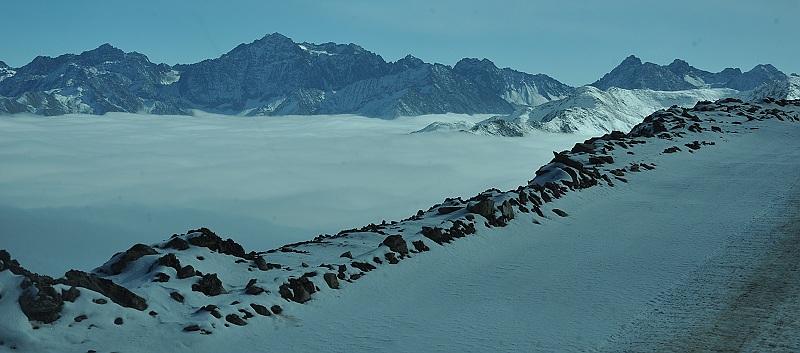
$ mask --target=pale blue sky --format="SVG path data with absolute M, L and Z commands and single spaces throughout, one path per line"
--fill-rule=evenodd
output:
M 786 73 L 800 72 L 800 0 L 741 1 L 737 0 L 623 1 L 552 1 L 516 0 L 480 1 L 450 0 L 298 0 L 266 1 L 150 0 L 128 1 L 92 0 L 67 1 L 15 0 L 3 2 L 0 14 L 0 31 L 4 34 L 0 48 L 0 59 L 13 67 L 25 65 L 38 55 L 52 56 L 89 50 L 107 42 L 123 50 L 143 53 L 156 63 L 191 63 L 219 56 L 241 43 L 249 43 L 269 33 L 279 32 L 299 42 L 356 43 L 392 62 L 410 53 L 426 61 L 453 65 L 463 57 L 489 58 L 498 65 L 532 73 L 544 73 L 570 85 L 589 84 L 609 71 L 630 54 L 658 64 L 667 64 L 678 57 L 703 70 L 718 71 L 726 67 L 739 67 L 746 71 L 761 63 L 770 63 Z

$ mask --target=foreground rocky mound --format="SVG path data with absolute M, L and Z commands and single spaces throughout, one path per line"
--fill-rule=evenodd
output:
M 9 347 L 35 347 L 32 331 L 58 327 L 71 332 L 110 332 L 134 322 L 162 331 L 181 331 L 187 334 L 224 334 L 224 330 L 251 325 L 267 325 L 279 317 L 288 317 L 303 304 L 347 288 L 373 271 L 386 271 L 418 256 L 428 256 L 463 238 L 491 234 L 489 228 L 510 226 L 515 222 L 545 223 L 560 217 L 570 217 L 570 210 L 559 205 L 559 197 L 588 188 L 617 188 L 636 178 L 636 174 L 657 168 L 657 159 L 683 155 L 687 157 L 705 148 L 711 148 L 731 134 L 751 132 L 751 123 L 767 120 L 777 123 L 800 122 L 800 101 L 772 100 L 746 103 L 734 98 L 714 102 L 706 101 L 689 108 L 674 107 L 653 113 L 628 133 L 617 131 L 576 144 L 571 150 L 555 153 L 551 162 L 540 168 L 527 184 L 511 191 L 488 190 L 468 199 L 449 199 L 402 221 L 383 222 L 265 251 L 248 251 L 231 239 L 223 239 L 210 230 L 202 228 L 179 234 L 157 244 L 136 244 L 89 273 L 72 270 L 59 280 L 26 271 L 6 251 L 0 251 L 0 305 L 8 322 L 23 322 L 22 326 L 3 326 L 2 344 Z M 80 344 L 92 350 L 92 337 L 87 333 L 88 339 Z

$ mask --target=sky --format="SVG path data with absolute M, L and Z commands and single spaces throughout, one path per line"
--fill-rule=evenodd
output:
M 392 62 L 410 54 L 425 61 L 453 65 L 463 57 L 488 58 L 497 65 L 531 73 L 544 73 L 566 84 L 577 86 L 596 81 L 632 53 L 643 60 L 665 65 L 680 57 L 699 69 L 716 72 L 728 67 L 738 67 L 746 71 L 758 64 L 770 63 L 786 73 L 800 72 L 800 39 L 800 0 L 739 1 L 713 0 L 645 1 L 637 0 L 593 1 L 588 0 L 560 1 L 505 0 L 501 1 L 425 0 L 345 0 L 249 1 L 167 0 L 115 1 L 99 0 L 65 1 L 4 1 L 0 15 L 0 32 L 5 34 L 0 51 L 0 60 L 12 67 L 23 66 L 39 55 L 52 56 L 87 51 L 107 42 L 123 50 L 144 53 L 155 63 L 191 63 L 218 57 L 242 43 L 249 43 L 270 33 L 279 32 L 298 42 L 323 43 L 356 43 Z

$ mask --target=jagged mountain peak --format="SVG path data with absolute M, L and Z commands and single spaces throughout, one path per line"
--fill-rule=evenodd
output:
M 643 64 L 640 58 L 639 58 L 634 55 L 630 55 L 624 59 L 618 66 L 619 67 L 642 66 L 641 65 Z

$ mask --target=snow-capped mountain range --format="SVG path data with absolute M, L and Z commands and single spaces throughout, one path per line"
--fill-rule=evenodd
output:
M 532 75 L 507 68 L 500 69 L 487 59 L 463 59 L 453 66 L 424 62 L 410 55 L 395 62 L 386 62 L 381 56 L 354 44 L 324 44 L 298 43 L 275 32 L 248 44 L 242 44 L 220 57 L 192 64 L 167 65 L 151 63 L 143 53 L 127 53 L 108 44 L 77 55 L 67 54 L 56 57 L 38 57 L 23 67 L 13 69 L 0 61 L 0 114 L 31 113 L 45 115 L 58 115 L 72 113 L 99 114 L 118 112 L 161 114 L 191 114 L 195 110 L 234 115 L 354 114 L 382 118 L 447 113 L 484 114 L 513 114 L 507 120 L 523 115 L 534 107 L 560 99 L 583 100 L 573 95 L 585 95 L 588 90 L 571 87 L 543 74 Z M 618 88 L 663 91 L 722 88 L 744 91 L 778 80 L 785 80 L 787 76 L 770 65 L 760 65 L 746 72 L 734 68 L 712 73 L 697 69 L 680 59 L 667 66 L 645 63 L 631 55 L 616 68 L 592 85 L 601 89 Z M 584 127 L 578 125 L 561 129 L 565 131 L 580 131 Z M 608 127 L 618 127 L 618 122 L 610 121 Z M 647 112 L 662 106 L 648 106 Z M 587 124 L 597 126 L 598 120 Z M 491 128 L 480 128 L 486 133 Z M 642 97 L 644 91 L 634 94 Z M 577 115 L 566 120 L 581 118 Z
M 395 62 L 387 62 L 380 56 L 357 45 L 297 43 L 275 32 L 249 44 L 242 44 L 218 58 L 186 65 L 153 64 L 144 54 L 124 52 L 107 44 L 78 55 L 68 54 L 54 58 L 38 57 L 21 68 L 0 67 L 0 113 L 28 112 L 45 115 L 73 113 L 101 114 L 114 111 L 161 114 L 190 114 L 193 109 L 236 115 L 355 114 L 379 118 L 437 113 L 511 113 L 516 105 L 532 105 L 567 96 L 573 89 L 545 75 L 532 75 L 508 69 L 499 69 L 490 62 L 466 59 L 454 67 L 426 63 L 410 55 Z
M 502 311 L 510 307 L 545 321 L 548 308 L 536 299 L 521 307 L 514 301 L 531 293 L 511 293 L 521 284 L 530 290 L 560 293 L 567 303 L 575 293 L 535 281 L 532 288 L 525 279 L 546 272 L 547 267 L 557 271 L 556 277 L 580 276 L 583 271 L 609 272 L 608 282 L 620 281 L 619 259 L 658 250 L 665 259 L 632 258 L 636 266 L 653 265 L 639 286 L 611 285 L 618 294 L 607 298 L 612 312 L 581 313 L 582 317 L 600 316 L 598 324 L 578 328 L 585 335 L 561 333 L 546 349 L 563 348 L 562 335 L 573 348 L 598 347 L 604 342 L 608 351 L 637 351 L 642 348 L 621 349 L 627 336 L 634 345 L 650 344 L 635 334 L 646 326 L 627 324 L 634 319 L 655 325 L 666 316 L 659 309 L 682 310 L 682 302 L 671 302 L 670 294 L 711 305 L 707 296 L 679 296 L 685 274 L 705 263 L 705 257 L 731 250 L 737 256 L 749 252 L 734 236 L 752 237 L 755 229 L 703 231 L 691 237 L 650 219 L 654 217 L 682 225 L 677 205 L 670 215 L 640 213 L 645 229 L 634 229 L 643 239 L 628 239 L 633 228 L 625 224 L 610 225 L 627 230 L 593 233 L 602 224 L 585 223 L 578 235 L 569 217 L 594 217 L 588 205 L 605 200 L 635 207 L 643 203 L 638 185 L 651 178 L 666 178 L 673 190 L 675 175 L 711 168 L 754 178 L 742 182 L 717 175 L 708 182 L 718 186 L 732 184 L 738 196 L 745 182 L 760 185 L 781 175 L 750 166 L 757 161 L 733 146 L 741 142 L 747 150 L 781 137 L 780 147 L 797 150 L 781 144 L 794 141 L 800 119 L 800 101 L 766 99 L 750 102 L 729 98 L 685 108 L 673 107 L 652 113 L 627 134 L 618 131 L 578 143 L 569 151 L 555 152 L 551 162 L 541 167 L 530 182 L 511 191 L 487 190 L 469 199 L 449 198 L 404 220 L 373 224 L 266 251 L 248 251 L 231 239 L 222 239 L 209 229 L 195 229 L 154 244 L 135 244 L 89 273 L 72 269 L 58 279 L 29 272 L 2 249 L 0 256 L 0 349 L 35 351 L 155 351 L 168 342 L 170 351 L 217 351 L 220 345 L 238 350 L 267 345 L 278 350 L 374 350 L 399 341 L 361 332 L 386 326 L 400 335 L 421 335 L 407 317 L 382 316 L 381 312 L 413 312 L 416 305 L 451 305 L 459 299 L 448 295 L 472 295 L 472 288 L 500 276 L 506 284 L 481 289 L 497 299 L 483 304 Z M 387 286 L 401 288 L 436 284 L 425 278 L 407 278 L 400 283 L 392 283 L 392 273 L 415 273 L 415 264 L 460 261 L 466 266 L 502 243 L 527 244 L 539 231 L 555 235 L 520 254 L 530 273 L 514 268 L 514 253 L 504 249 L 496 260 L 509 275 L 462 273 L 456 278 L 432 278 L 444 287 L 453 282 L 469 288 L 441 291 L 441 296 L 405 298 L 364 304 L 358 301 L 359 286 L 375 295 Z M 550 251 L 577 251 L 570 256 L 597 258 L 600 265 L 570 269 L 568 260 L 530 256 L 534 248 L 541 257 Z M 796 157 L 761 164 L 781 169 L 789 178 L 787 184 L 796 185 Z M 436 337 L 406 337 L 396 349 L 407 352 L 437 342 Z M 370 322 L 348 321 L 348 316 L 313 315 L 340 306 L 351 308 L 348 315 L 362 315 L 355 307 L 360 306 Z M 728 266 L 720 270 L 739 282 L 755 264 L 736 262 L 737 273 Z M 477 307 L 460 307 L 471 318 L 508 314 Z M 723 283 L 710 289 L 715 296 L 738 295 L 734 288 Z M 502 341 L 514 337 L 517 349 L 533 344 L 520 338 L 534 336 L 505 332 Z M 763 195 L 782 192 L 784 188 L 750 188 L 769 202 L 779 202 Z M 735 209 L 753 209 L 738 202 L 757 202 L 745 194 L 736 197 Z M 474 334 L 462 321 L 451 323 L 462 336 Z M 572 246 L 549 246 L 547 242 L 576 237 Z M 447 318 L 416 318 L 410 320 L 422 325 Z M 572 283 L 575 288 L 602 287 L 603 283 Z M 432 325 L 424 331 L 449 332 L 446 325 Z M 783 312 L 760 311 L 756 315 L 780 318 Z M 736 158 L 749 158 L 746 168 L 737 167 Z M 701 236 L 706 245 L 687 250 Z M 478 351 L 480 342 L 470 342 L 466 350 Z M 516 321 L 499 320 L 496 325 L 519 325 Z M 716 148 L 733 153 L 705 155 Z M 707 193 L 730 195 L 711 186 Z M 657 241 L 681 256 L 653 245 Z M 719 244 L 728 242 L 738 247 L 730 250 Z M 780 157 L 781 151 L 758 152 Z M 681 275 L 662 274 L 665 267 Z M 660 197 L 669 201 L 675 189 Z M 689 228 L 715 226 L 690 223 Z M 606 298 L 589 290 L 592 298 Z M 309 342 L 298 343 L 310 334 Z
M 741 98 L 746 100 L 773 97 L 784 99 L 795 99 L 800 91 L 800 76 L 787 76 L 770 65 L 759 65 L 746 73 L 738 69 L 726 69 L 718 73 L 712 73 L 694 68 L 684 61 L 678 60 L 664 67 L 653 63 L 643 63 L 636 56 L 629 56 L 618 66 L 595 83 L 577 88 L 570 96 L 537 105 L 519 106 L 514 113 L 495 116 L 477 123 L 461 122 L 435 122 L 416 132 L 465 132 L 509 136 L 522 136 L 539 131 L 592 134 L 601 134 L 616 130 L 627 131 L 652 111 L 672 106 L 689 107 L 700 101 L 715 100 L 725 97 Z

